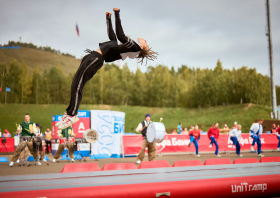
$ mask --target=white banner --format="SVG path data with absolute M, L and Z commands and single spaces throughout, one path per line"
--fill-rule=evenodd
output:
M 91 129 L 95 129 L 98 133 L 99 137 L 98 136 L 98 141 L 96 141 L 92 148 L 92 153 L 95 154 L 108 154 L 110 157 L 112 154 L 116 154 L 120 155 L 121 153 L 121 139 L 124 133 L 125 123 L 125 113 L 123 112 L 114 111 L 100 110 L 91 110 Z

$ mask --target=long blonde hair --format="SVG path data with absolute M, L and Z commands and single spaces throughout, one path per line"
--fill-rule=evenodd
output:
M 137 59 L 141 61 L 138 62 L 142 64 L 144 60 L 145 57 L 146 59 L 146 64 L 147 66 L 147 62 L 148 60 L 152 60 L 152 61 L 156 59 L 157 59 L 157 55 L 159 55 L 158 52 L 156 52 L 152 50 L 146 46 L 145 48 L 144 46 L 143 50 L 142 48 L 137 58 Z

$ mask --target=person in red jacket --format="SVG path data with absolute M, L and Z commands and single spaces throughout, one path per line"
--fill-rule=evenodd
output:
M 198 129 L 198 125 L 195 125 L 195 128 L 189 132 L 190 138 L 190 142 L 188 146 L 190 147 L 191 143 L 194 143 L 196 150 L 196 157 L 200 157 L 200 155 L 198 153 L 198 147 L 199 147 L 197 142 L 200 138 L 200 130 Z
M 211 142 L 209 146 L 211 148 L 213 146 L 213 142 L 216 146 L 216 149 L 215 154 L 217 157 L 221 157 L 222 156 L 218 154 L 218 149 L 219 147 L 217 142 L 219 137 L 219 132 L 218 125 L 220 124 L 216 123 L 215 122 L 214 126 L 209 128 L 208 133 L 208 137 L 211 141 Z

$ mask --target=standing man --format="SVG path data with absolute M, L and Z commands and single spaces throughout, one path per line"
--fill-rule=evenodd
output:
M 258 155 L 262 157 L 263 157 L 265 156 L 261 154 L 261 134 L 263 133 L 263 129 L 262 125 L 263 119 L 258 119 L 257 123 L 253 123 L 250 129 L 250 130 L 249 134 L 252 139 L 253 137 L 253 140 L 257 143 L 258 151 Z
M 37 129 L 35 123 L 30 121 L 30 117 L 28 113 L 26 113 L 25 117 L 25 121 L 21 123 L 17 131 L 20 132 L 21 132 L 21 137 L 30 136 L 30 137 L 34 136 L 34 133 L 37 133 Z M 22 145 L 19 145 L 13 155 L 12 160 L 9 165 L 10 166 L 12 167 L 14 163 L 14 162 L 18 160 L 20 154 L 25 148 L 27 146 L 30 152 L 33 156 L 35 160 L 37 159 L 37 153 L 35 152 L 33 152 L 33 141 L 29 141 L 31 142 L 27 142 L 27 144 L 23 142 L 19 143 Z M 37 160 L 35 164 L 37 165 L 41 165 L 42 164 L 38 161 Z
M 181 134 L 182 130 L 182 124 L 180 122 L 178 126 L 177 125 L 177 130 L 178 134 Z
M 213 142 L 215 144 L 216 148 L 216 149 L 215 153 L 216 157 L 220 157 L 222 156 L 218 154 L 218 151 L 219 147 L 217 142 L 219 137 L 219 132 L 218 125 L 220 124 L 216 123 L 215 122 L 214 126 L 209 128 L 208 133 L 208 137 L 211 141 L 209 147 L 211 148 L 213 146 Z
M 145 154 L 145 150 L 147 146 L 148 148 L 148 157 L 149 161 L 153 161 L 155 159 L 156 153 L 156 143 L 149 143 L 147 140 L 146 134 L 148 125 L 151 123 L 150 118 L 151 120 L 151 116 L 150 114 L 146 114 L 145 119 L 144 118 L 143 122 L 139 123 L 138 127 L 136 128 L 136 132 L 141 132 L 143 137 L 143 140 L 141 150 L 136 159 L 137 160 L 136 163 L 139 164 L 143 161 Z
M 49 128 L 47 128 L 47 130 L 45 132 L 45 137 L 47 152 L 47 154 L 49 154 L 49 150 L 48 145 L 50 145 L 50 150 L 52 154 L 52 148 L 51 141 L 52 137 L 51 132 Z
M 277 139 L 279 140 L 277 149 L 279 152 L 280 148 L 280 127 L 278 127 L 275 132 Z
M 69 137 L 74 137 L 75 135 L 73 131 L 72 124 L 71 126 L 67 128 L 62 130 L 58 130 L 58 132 L 57 133 L 60 138 L 64 137 L 68 140 Z M 75 162 L 74 157 L 74 150 L 73 143 L 71 142 L 67 142 L 66 144 L 65 142 L 67 149 L 68 147 L 69 155 L 70 157 L 72 162 Z M 59 144 L 58 148 L 54 156 L 53 162 L 57 162 L 55 161 L 59 158 L 65 147 L 65 145 L 63 144 Z
M 240 143 L 239 143 L 241 136 L 242 131 L 241 130 L 241 125 L 237 125 L 237 128 L 233 129 L 229 132 L 229 135 L 230 139 L 236 147 L 236 154 L 240 156 L 238 157 L 242 157 L 244 156 L 240 154 Z
M 195 125 L 195 128 L 189 132 L 190 138 L 190 142 L 188 146 L 190 147 L 191 143 L 194 143 L 196 150 L 196 157 L 200 157 L 200 154 L 199 156 L 198 151 L 199 147 L 197 142 L 200 138 L 200 130 L 198 129 L 198 125 Z
M 273 123 L 271 130 L 272 135 L 273 134 L 276 133 L 277 128 L 275 123 L 274 125 Z

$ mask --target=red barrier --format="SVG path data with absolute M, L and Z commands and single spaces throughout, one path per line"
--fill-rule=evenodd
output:
M 4 138 L 0 138 L 0 153 L 10 152 L 14 152 L 15 148 L 14 150 L 14 138 L 6 138 L 6 142 L 4 147 L 4 143 L 3 145 L 2 140 Z
M 78 172 L 95 171 L 101 171 L 101 170 L 97 163 L 80 163 L 78 164 L 66 164 L 63 168 L 61 172 L 61 173 L 74 172 Z
M 188 152 L 195 152 L 195 148 L 193 144 L 188 148 L 189 139 L 189 135 L 165 135 L 164 140 L 160 143 L 157 144 L 157 153 L 165 153 Z M 123 137 L 124 155 L 133 154 L 137 154 L 140 152 L 143 138 L 142 139 L 142 135 L 124 135 Z M 262 134 L 261 137 L 262 146 L 262 150 L 269 150 L 276 149 L 278 144 L 278 140 L 274 134 Z M 219 147 L 219 151 L 235 151 L 235 148 L 232 148 L 232 142 L 229 138 L 229 134 L 220 134 L 218 141 Z M 207 135 L 201 135 L 200 139 L 198 142 L 199 148 L 199 152 L 210 152 L 215 153 L 215 146 L 209 148 L 210 141 Z M 250 138 L 248 133 L 246 134 L 242 134 L 240 141 L 241 146 L 241 150 L 250 150 L 252 142 L 252 138 Z M 255 144 L 255 149 L 257 149 L 257 144 Z
M 206 159 L 205 163 L 203 164 L 206 165 L 217 165 L 228 164 L 232 164 L 231 160 L 229 158 L 226 158 L 222 159 Z
M 280 174 L 274 175 L 266 175 L 242 177 L 220 178 L 214 179 L 192 180 L 182 181 L 166 182 L 146 183 L 136 184 L 99 186 L 91 187 L 69 188 L 62 189 L 40 190 L 0 193 L 0 198 L 22 197 L 20 198 L 41 197 L 46 197 L 50 198 L 54 197 L 58 198 L 62 198 L 66 197 L 70 198 L 89 197 L 101 197 L 112 198 L 119 197 L 126 198 L 137 197 L 154 198 L 159 193 L 170 193 L 170 197 L 183 198 L 188 197 L 205 198 L 244 197 L 266 197 L 279 195 Z
M 280 162 L 280 157 L 262 157 L 260 161 L 261 162 Z
M 185 161 L 175 161 L 172 167 L 176 167 L 189 166 L 201 166 L 203 165 L 201 161 L 199 160 L 187 160 Z
M 137 169 L 136 165 L 133 163 L 111 163 L 109 164 L 105 164 L 102 169 L 103 170 L 120 170 L 133 169 Z
M 138 167 L 138 169 L 149 168 L 160 168 L 167 167 L 171 167 L 169 163 L 165 160 L 161 160 L 157 161 L 142 161 Z
M 233 163 L 233 164 L 237 164 L 250 163 L 259 163 L 258 159 L 254 158 L 241 158 L 239 159 L 235 159 Z

